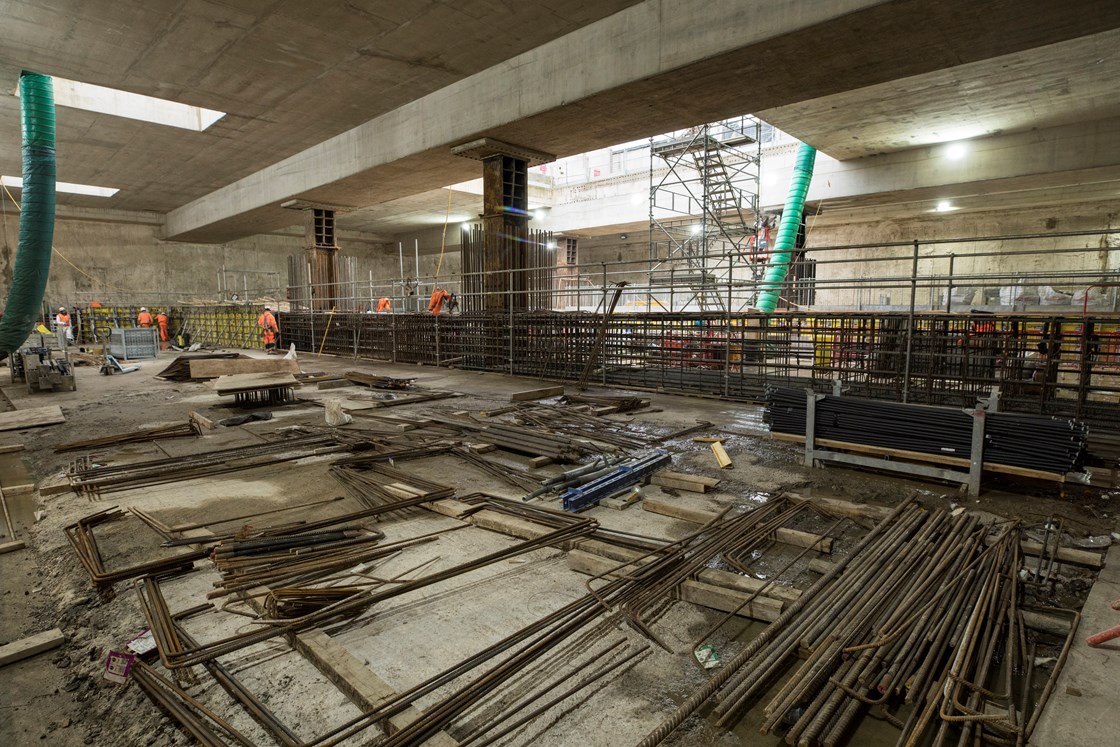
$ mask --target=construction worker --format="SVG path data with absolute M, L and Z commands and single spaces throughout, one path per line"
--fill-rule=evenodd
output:
M 73 329 L 70 315 L 68 313 L 66 307 L 59 307 L 58 312 L 55 318 L 55 323 L 57 332 L 63 334 L 67 343 L 73 342 Z
M 141 307 L 137 320 L 138 325 L 142 328 L 151 328 L 154 324 L 154 319 L 146 307 Z
M 383 297 L 379 299 L 376 309 L 377 313 L 387 313 L 391 311 L 391 300 L 387 297 Z
M 265 305 L 262 313 L 257 320 L 258 325 L 262 330 L 262 335 L 267 354 L 272 354 L 276 352 L 278 329 L 276 318 L 272 313 L 270 306 Z
M 436 314 L 440 313 L 445 302 L 449 303 L 449 311 L 450 309 L 450 302 L 452 298 L 452 294 L 441 288 L 436 288 L 431 295 L 429 300 L 428 309 L 431 313 Z
M 169 345 L 170 339 L 168 327 L 169 321 L 167 313 L 161 310 L 156 316 L 156 320 L 159 330 L 159 335 L 161 343 L 161 350 L 166 350 Z

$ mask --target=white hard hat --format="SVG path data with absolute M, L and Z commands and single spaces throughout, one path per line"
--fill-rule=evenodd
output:
M 141 307 L 140 311 L 142 312 L 146 312 L 148 309 L 145 307 Z
M 268 305 L 263 306 L 264 310 L 271 310 L 271 307 Z
M 65 312 L 67 308 L 63 307 L 59 307 L 59 312 Z

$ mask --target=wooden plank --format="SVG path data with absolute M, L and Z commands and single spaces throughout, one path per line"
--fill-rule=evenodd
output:
M 44 497 L 59 495 L 73 491 L 73 486 L 65 475 L 52 475 L 40 481 L 38 488 L 39 496 Z
M 215 423 L 211 420 L 192 410 L 188 414 L 189 420 L 195 423 L 199 428 L 207 430 L 214 430 L 216 427 Z
M 28 658 L 35 655 L 61 646 L 66 640 L 62 630 L 55 628 L 0 646 L 0 667 Z
M 864 518 L 876 520 L 882 520 L 886 518 L 893 512 L 892 508 L 868 504 L 862 504 L 831 498 L 816 496 L 804 496 L 794 493 L 786 493 L 787 497 L 798 500 L 809 500 L 827 512 L 837 516 L 846 516 L 854 518 Z
M 661 477 L 676 481 L 685 481 L 702 485 L 708 488 L 715 488 L 721 483 L 720 479 L 669 470 L 660 470 L 654 477 Z
M 538 456 L 536 457 L 531 457 L 528 461 L 532 468 L 537 469 L 554 463 L 552 457 L 542 456 Z
M 876 456 L 885 456 L 966 468 L 970 466 L 969 458 L 956 457 L 905 450 L 819 438 L 814 440 L 817 446 L 832 448 Z M 1056 482 L 1064 482 L 1066 477 L 1062 474 L 988 462 L 984 462 L 983 469 L 987 471 Z M 804 443 L 804 436 L 793 434 L 771 433 L 772 440 L 776 440 L 794 443 Z
M 700 493 L 706 493 L 708 489 L 707 485 L 690 481 L 674 479 L 663 475 L 654 475 L 649 482 L 655 485 L 691 492 Z
M 697 443 L 722 443 L 724 439 L 723 438 L 709 437 L 696 437 L 691 440 Z
M 4 554 L 10 552 L 19 550 L 25 548 L 25 542 L 17 540 L 18 541 L 12 541 L 0 544 L 0 554 Z
M 721 469 L 730 469 L 733 465 L 732 461 L 721 442 L 712 442 L 711 448 L 716 458 L 718 464 Z
M 686 580 L 678 588 L 679 598 L 692 603 L 726 612 L 733 611 L 745 602 L 749 594 L 693 580 Z M 597 576 L 608 574 L 614 576 L 626 573 L 626 569 L 611 573 L 619 565 L 614 561 L 576 549 L 568 552 L 568 566 L 571 570 L 588 575 Z M 759 595 L 743 608 L 738 615 L 770 623 L 780 615 L 783 605 L 782 601 Z
M 564 395 L 564 386 L 552 386 L 549 387 L 512 393 L 509 400 L 512 402 L 529 401 Z
M 30 474 L 21 454 L 17 452 L 11 452 L 6 454 L 0 454 L 0 484 L 6 496 L 16 496 L 33 494 L 36 490 L 37 484 Z
M 648 497 L 643 502 L 643 508 L 648 511 L 699 524 L 705 524 L 718 517 L 718 512 L 700 508 L 684 506 L 677 502 Z M 784 544 L 800 547 L 811 547 L 819 552 L 830 553 L 832 544 L 831 538 L 785 528 L 778 528 L 775 533 L 775 539 Z
M 298 361 L 281 358 L 239 358 L 237 359 L 209 359 L 193 360 L 189 362 L 190 378 L 195 379 L 214 379 L 228 375 L 254 374 L 279 372 L 296 374 L 301 372 Z
M 1101 568 L 1104 564 L 1103 555 L 1095 552 L 1065 547 L 1057 547 L 1056 559 L 1061 562 L 1097 569 Z M 1043 557 L 1043 544 L 1029 541 L 1021 541 L 1020 545 L 1023 553 L 1035 557 Z M 1051 551 L 1047 549 L 1044 556 L 1050 557 Z M 988 538 L 989 542 L 995 538 Z
M 219 395 L 266 388 L 286 386 L 295 387 L 301 386 L 300 382 L 291 373 L 272 373 L 242 374 L 222 376 L 209 384 Z
M 6 445 L 0 446 L 0 454 L 11 453 L 11 452 L 22 451 L 25 449 L 25 445 L 21 443 L 17 444 Z
M 0 413 L 0 431 L 14 430 L 58 424 L 67 421 L 60 407 L 56 405 Z
M 466 443 L 465 445 L 468 450 L 469 451 L 476 454 L 483 454 L 495 451 L 497 449 L 496 445 L 489 443 Z
M 317 390 L 328 390 L 346 387 L 350 386 L 354 386 L 354 383 L 347 379 L 332 379 L 318 382 L 317 385 Z

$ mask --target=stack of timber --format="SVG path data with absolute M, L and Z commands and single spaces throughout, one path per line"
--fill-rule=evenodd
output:
M 216 379 L 223 376 L 246 374 L 284 373 L 300 374 L 300 368 L 297 360 L 280 358 L 240 358 L 234 359 L 193 360 L 189 362 L 191 380 L 203 380 Z
M 406 390 L 412 388 L 415 378 L 396 378 L 389 376 L 380 376 L 354 370 L 344 372 L 344 378 L 351 382 L 377 389 L 396 390 Z
M 191 381 L 191 372 L 190 365 L 192 361 L 211 360 L 233 360 L 247 357 L 239 353 L 197 353 L 177 356 L 164 370 L 155 375 L 159 378 L 171 381 Z
M 853 444 L 968 460 L 971 454 L 973 416 L 958 408 L 917 405 L 847 397 L 822 396 L 817 402 L 814 437 L 818 446 Z M 986 464 L 1001 465 L 1063 475 L 1079 469 L 1084 457 L 1088 434 L 1087 425 L 1077 420 L 1010 413 L 987 413 L 985 429 L 983 459 Z M 806 390 L 769 387 L 767 419 L 773 433 L 805 437 Z

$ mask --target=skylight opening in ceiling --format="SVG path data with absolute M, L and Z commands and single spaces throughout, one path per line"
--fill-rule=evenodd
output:
M 90 185 L 61 182 L 56 182 L 56 191 L 60 192 L 101 197 L 110 197 L 116 194 L 120 189 Z M 0 184 L 6 187 L 14 189 L 22 189 L 23 182 L 22 177 L 0 176 Z
M 218 111 L 96 85 L 52 76 L 56 105 L 74 108 L 200 132 L 205 130 L 225 116 L 225 112 Z

